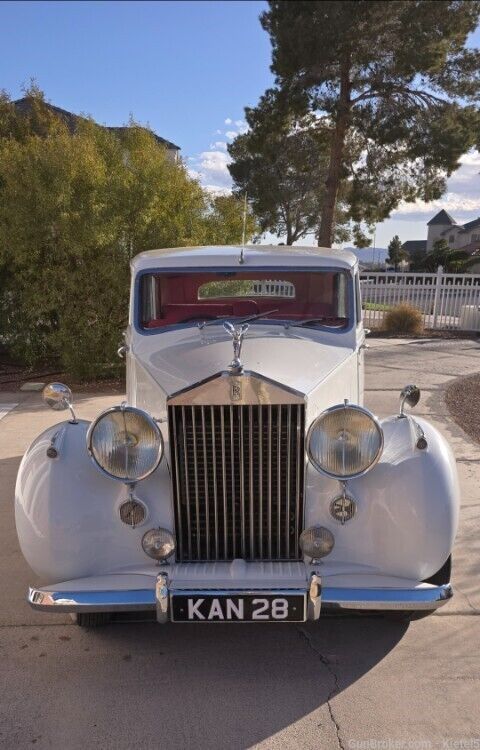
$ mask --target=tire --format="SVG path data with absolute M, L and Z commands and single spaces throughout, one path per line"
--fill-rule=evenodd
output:
M 434 611 L 426 610 L 414 610 L 410 611 L 400 611 L 384 612 L 384 617 L 392 621 L 412 621 L 422 619 L 430 615 Z M 450 582 L 451 577 L 452 557 L 450 555 L 438 571 L 428 578 L 421 581 L 438 586 L 444 585 Z
M 111 619 L 111 614 L 107 612 L 93 612 L 89 613 L 78 613 L 76 617 L 76 622 L 78 626 L 86 629 L 90 629 L 103 626 L 107 624 Z

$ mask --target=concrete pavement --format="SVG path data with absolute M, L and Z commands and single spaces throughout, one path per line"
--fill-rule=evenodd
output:
M 367 353 L 366 404 L 382 417 L 397 410 L 399 389 L 409 381 L 422 386 L 422 399 L 415 412 L 429 417 L 451 442 L 458 460 L 463 500 L 460 529 L 454 556 L 455 599 L 435 615 L 408 625 L 368 617 L 323 619 L 318 624 L 245 626 L 159 626 L 148 623 L 115 624 L 97 631 L 83 632 L 67 617 L 45 616 L 29 609 L 24 600 L 27 584 L 37 581 L 20 555 L 14 530 L 12 497 L 19 459 L 33 437 L 59 417 L 41 405 L 38 394 L 1 394 L 0 402 L 20 404 L 0 421 L 0 562 L 2 601 L 0 612 L 0 748 L 132 748 L 248 748 L 430 748 L 480 747 L 480 670 L 479 591 L 480 555 L 479 524 L 480 446 L 472 444 L 446 414 L 442 390 L 452 378 L 480 370 L 480 347 L 475 341 L 404 341 L 371 339 Z M 76 398 L 79 415 L 89 419 L 119 398 L 90 395 Z

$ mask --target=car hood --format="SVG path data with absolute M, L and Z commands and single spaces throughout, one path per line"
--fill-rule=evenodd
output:
M 276 382 L 303 395 L 310 393 L 353 355 L 352 347 L 342 345 L 344 335 L 296 328 L 286 329 L 282 326 L 257 325 L 250 327 L 243 340 L 241 359 L 244 369 Z M 162 389 L 167 397 L 207 379 L 220 372 L 226 371 L 233 358 L 233 342 L 231 336 L 219 326 L 200 329 L 194 327 L 136 337 L 131 347 L 131 352 L 137 365 L 145 370 Z

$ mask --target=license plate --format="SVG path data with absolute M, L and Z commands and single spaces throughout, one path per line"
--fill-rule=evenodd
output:
M 203 594 L 186 592 L 171 594 L 172 620 L 178 622 L 263 622 L 267 621 L 280 622 L 302 622 L 306 620 L 306 596 L 304 592 L 294 593 L 280 592 L 267 594 L 262 592 L 243 594 L 213 594 L 207 593 Z

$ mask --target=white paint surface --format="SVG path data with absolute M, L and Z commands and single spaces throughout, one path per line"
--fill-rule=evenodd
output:
M 12 410 L 17 406 L 18 406 L 18 403 L 0 403 L 0 420 L 4 417 Z

